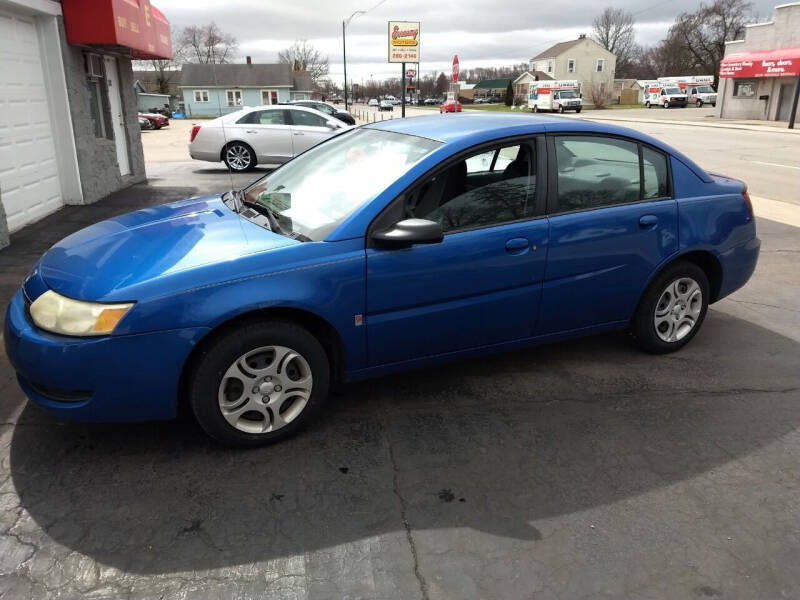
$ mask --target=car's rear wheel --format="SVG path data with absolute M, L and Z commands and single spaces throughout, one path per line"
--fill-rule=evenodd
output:
M 222 443 L 235 446 L 250 447 L 276 442 L 295 433 L 310 421 L 323 405 L 329 391 L 330 369 L 327 354 L 318 340 L 307 330 L 291 322 L 276 320 L 244 324 L 228 331 L 203 350 L 191 369 L 189 377 L 189 400 L 198 423 L 211 437 Z
M 539 112 L 538 107 L 537 105 L 534 105 L 532 109 L 532 112 L 537 113 Z
M 645 104 L 646 108 L 651 108 L 651 104 L 648 100 Z
M 644 350 L 656 354 L 673 352 L 683 347 L 696 335 L 701 326 L 707 311 L 709 296 L 709 283 L 705 272 L 696 264 L 686 261 L 680 261 L 668 267 L 652 282 L 643 295 L 631 325 L 630 331 Z
M 581 108 L 577 108 L 576 110 L 576 114 L 579 114 L 580 113 L 582 109 Z
M 241 142 L 231 142 L 225 149 L 223 156 L 223 160 L 231 171 L 241 172 L 248 171 L 255 167 L 256 161 L 254 152 L 248 145 Z

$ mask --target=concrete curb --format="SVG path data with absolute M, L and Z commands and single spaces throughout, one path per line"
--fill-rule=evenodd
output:
M 758 218 L 762 218 L 778 222 L 800 228 L 800 205 L 769 199 L 750 195 L 755 216 Z
M 600 120 L 610 122 L 620 122 L 643 123 L 694 126 L 699 127 L 757 131 L 775 133 L 782 133 L 792 135 L 800 135 L 800 129 L 791 129 L 744 124 L 728 123 L 710 123 L 695 121 L 683 121 L 634 118 L 586 115 L 582 115 L 576 118 L 588 120 Z

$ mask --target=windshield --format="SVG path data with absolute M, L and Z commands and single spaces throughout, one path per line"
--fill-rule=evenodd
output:
M 665 89 L 665 93 L 668 94 L 682 94 L 683 92 L 677 87 L 668 87 L 666 88 Z
M 697 88 L 697 92 L 700 93 L 714 93 L 714 89 L 710 86 L 706 85 L 704 86 L 700 86 Z
M 244 190 L 246 200 L 266 207 L 274 214 L 282 233 L 315 241 L 322 240 L 354 210 L 371 200 L 425 156 L 441 145 L 441 142 L 420 137 L 379 130 L 361 128 L 339 135 L 299 156 Z
M 559 97 L 563 99 L 566 98 L 576 98 L 579 96 L 573 91 L 564 91 L 560 92 Z

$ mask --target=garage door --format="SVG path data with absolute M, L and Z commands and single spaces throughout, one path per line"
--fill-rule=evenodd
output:
M 5 210 L 9 231 L 13 232 L 61 207 L 63 203 L 48 106 L 48 99 L 44 76 L 43 61 L 34 19 L 6 10 L 0 10 L 0 196 Z

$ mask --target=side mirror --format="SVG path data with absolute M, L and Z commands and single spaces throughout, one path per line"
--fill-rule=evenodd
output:
M 412 218 L 400 221 L 388 229 L 374 233 L 371 238 L 377 245 L 385 247 L 406 247 L 415 244 L 430 244 L 443 242 L 443 231 L 441 226 L 438 222 L 422 219 Z
M 326 122 L 326 126 L 331 129 L 337 129 L 341 127 L 341 122 L 335 119 L 330 119 Z

